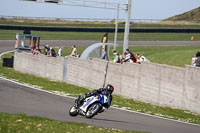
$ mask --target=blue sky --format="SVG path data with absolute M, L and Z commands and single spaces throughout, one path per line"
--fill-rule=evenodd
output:
M 37 17 L 70 18 L 109 18 L 114 19 L 116 16 L 116 11 L 114 10 L 101 9 L 91 8 L 81 7 L 67 6 L 52 4 L 37 3 L 31 2 L 26 2 L 18 0 L 0 0 L 0 15 L 13 16 L 20 16 Z M 164 19 L 170 17 L 174 15 L 180 14 L 200 6 L 200 0 L 132 0 L 132 6 L 131 19 Z M 106 1 L 118 3 L 125 3 L 128 1 L 126 0 L 95 0 L 98 1 Z M 120 11 L 120 18 L 123 19 L 125 18 L 125 13 L 124 11 Z

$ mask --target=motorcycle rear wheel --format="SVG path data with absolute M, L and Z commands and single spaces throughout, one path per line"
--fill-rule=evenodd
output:
M 95 116 L 97 114 L 101 107 L 99 104 L 94 104 L 92 105 L 91 105 L 87 111 L 85 116 L 87 117 L 85 118 L 91 118 Z
M 72 106 L 69 111 L 70 116 L 74 116 L 74 117 L 78 115 L 78 112 L 75 106 Z

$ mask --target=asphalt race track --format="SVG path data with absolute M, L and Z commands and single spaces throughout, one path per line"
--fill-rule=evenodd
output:
M 114 128 L 128 130 L 145 131 L 149 131 L 155 133 L 200 133 L 200 126 L 196 125 L 179 122 L 155 117 L 137 113 L 125 111 L 117 109 L 111 108 L 100 114 L 99 114 L 92 119 L 87 119 L 81 116 L 75 117 L 69 117 L 68 111 L 73 104 L 75 100 L 70 98 L 56 95 L 42 91 L 23 86 L 4 79 L 0 78 L 0 112 L 15 113 L 23 113 L 28 115 L 45 117 L 50 118 L 55 120 L 73 122 L 82 122 L 100 127 L 110 128 Z M 91 41 L 85 41 L 81 42 L 77 41 L 70 41 L 65 45 L 66 41 L 53 41 L 53 46 L 67 46 L 71 45 L 75 43 L 78 45 L 86 45 L 89 43 L 94 43 Z M 0 53 L 5 52 L 10 50 L 14 50 L 13 45 L 15 41 L 0 41 Z M 190 43 L 185 43 L 181 42 L 176 44 L 185 44 L 190 45 Z M 46 41 L 49 45 L 52 41 Z M 153 42 L 151 43 L 158 44 L 157 42 Z M 163 44 L 168 42 L 162 42 Z M 199 45 L 197 41 L 196 45 Z
M 81 116 L 75 117 L 69 117 L 68 111 L 73 104 L 74 103 L 74 99 L 63 97 L 33 89 L 20 85 L 11 82 L 0 78 L 0 112 L 17 113 L 24 113 L 29 115 L 40 116 L 50 118 L 55 120 L 75 122 L 82 122 L 100 127 L 113 128 L 129 130 L 145 131 L 149 131 L 155 133 L 199 133 L 200 129 L 200 126 L 182 123 L 169 120 L 161 119 L 154 117 L 140 114 L 121 110 L 111 108 L 100 114 L 99 114 L 92 119 L 87 119 Z

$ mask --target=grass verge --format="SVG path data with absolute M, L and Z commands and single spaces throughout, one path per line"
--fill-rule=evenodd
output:
M 186 65 L 184 64 L 191 65 L 192 55 L 195 55 L 197 51 L 200 51 L 200 46 L 129 46 L 129 48 L 134 54 L 139 53 L 143 55 L 152 62 L 161 64 L 165 64 L 173 66 L 183 67 Z M 71 47 L 66 47 L 64 48 L 63 49 L 63 54 L 64 56 L 72 54 L 71 53 Z M 79 55 L 80 54 L 84 51 L 84 49 L 87 47 L 85 46 L 79 46 L 81 47 L 77 47 Z M 117 49 L 118 53 L 121 54 L 122 54 L 122 46 L 118 46 Z M 110 57 L 108 58 L 112 59 L 112 50 L 113 48 L 111 46 L 110 51 Z M 56 50 L 57 52 L 57 49 Z
M 48 20 L 33 20 L 23 19 L 25 20 L 19 19 L 18 22 L 16 18 L 15 20 L 9 19 L 0 19 L 0 25 L 4 25 L 21 26 L 29 26 L 48 27 L 89 27 L 110 28 L 114 28 L 115 26 L 116 25 L 112 23 L 114 22 L 110 22 L 98 21 L 94 22 L 90 21 L 68 21 L 52 20 L 54 21 Z M 186 22 L 180 21 L 168 21 L 166 22 L 162 21 L 164 22 L 152 23 L 145 23 L 141 22 L 137 23 L 131 23 L 130 27 L 133 28 L 200 28 L 200 27 L 199 23 Z M 120 21 L 118 25 L 119 28 L 124 28 L 125 26 L 125 22 Z
M 92 126 L 82 123 L 62 122 L 57 121 L 39 117 L 28 116 L 23 114 L 14 114 L 0 113 L 0 132 L 3 133 L 48 133 L 93 133 L 118 133 L 141 133 L 143 132 L 129 131 L 125 131 L 117 129 L 110 129 L 100 128 Z
M 167 107 L 161 107 L 157 106 L 147 103 L 145 103 L 138 101 L 130 99 L 124 98 L 120 96 L 114 95 L 112 105 L 116 107 L 123 108 L 130 110 L 136 111 L 153 115 L 155 115 L 168 118 L 182 121 L 191 123 L 200 124 L 200 115 L 188 111 L 176 109 L 174 109 Z M 73 96 L 82 95 L 87 92 L 90 92 L 91 90 L 85 88 L 79 87 L 62 82 L 51 81 L 45 78 L 43 78 L 31 75 L 18 72 L 11 68 L 2 67 L 1 63 L 0 66 L 0 76 L 7 77 L 5 78 L 17 80 L 18 82 L 25 83 L 31 85 L 36 86 L 42 89 L 57 93 L 62 94 Z

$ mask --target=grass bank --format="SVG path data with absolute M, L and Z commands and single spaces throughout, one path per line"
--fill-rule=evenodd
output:
M 152 62 L 161 64 L 165 64 L 173 66 L 183 67 L 186 65 L 184 64 L 191 65 L 192 54 L 193 55 L 195 55 L 197 51 L 200 51 L 200 46 L 129 46 L 129 48 L 134 54 L 139 53 L 143 55 Z M 63 48 L 63 56 L 70 55 L 71 51 L 71 47 L 65 47 L 67 48 Z M 77 48 L 80 55 L 83 52 L 86 47 L 87 46 L 81 46 Z M 117 52 L 118 50 L 119 54 L 122 54 L 122 46 L 118 46 L 120 47 L 117 47 Z M 113 48 L 111 46 L 110 51 L 110 59 L 112 59 L 112 50 Z
M 120 96 L 114 95 L 112 105 L 116 107 L 123 108 L 130 110 L 141 112 L 145 113 L 159 116 L 182 121 L 187 122 L 198 124 L 200 124 L 200 115 L 188 111 L 176 109 L 174 109 L 167 107 L 161 107 L 157 106 L 147 103 L 145 103 L 138 101 L 130 99 L 124 98 Z M 0 63 L 0 76 L 7 77 L 5 78 L 17 80 L 18 82 L 25 83 L 31 85 L 36 86 L 42 89 L 46 90 L 60 94 L 68 95 L 76 97 L 78 94 L 82 95 L 87 92 L 88 92 L 92 91 L 86 88 L 79 87 L 62 82 L 51 81 L 47 79 L 19 72 L 18 72 L 11 68 L 7 68 L 3 67 Z M 10 56 L 12 55 L 6 55 L 8 56 L 6 57 Z
M 38 132 L 45 133 L 109 133 L 143 133 L 141 132 L 131 131 L 127 131 L 116 129 L 110 129 L 100 128 L 92 126 L 82 123 L 62 122 L 57 121 L 39 117 L 28 116 L 23 114 L 14 114 L 0 113 L 0 132 L 3 133 L 40 133 Z
M 193 37 L 194 35 L 194 41 L 199 41 L 200 39 L 200 33 L 130 33 L 129 40 L 132 41 L 190 41 L 192 35 Z M 40 35 L 41 39 L 44 40 L 93 40 L 100 41 L 104 33 L 100 32 L 57 32 L 39 31 L 31 31 L 32 34 Z M 23 31 L 21 30 L 0 30 L 0 40 L 14 40 L 16 36 L 16 33 L 23 33 Z M 124 37 L 124 33 L 118 33 L 118 41 L 123 41 Z M 109 40 L 112 41 L 114 40 L 114 33 L 109 33 Z

